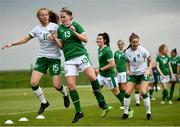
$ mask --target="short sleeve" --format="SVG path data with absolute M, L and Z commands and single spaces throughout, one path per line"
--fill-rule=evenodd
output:
M 145 58 L 149 58 L 150 56 L 150 52 L 144 48 L 142 46 L 143 57 Z
M 111 50 L 109 49 L 108 48 L 105 54 L 105 58 L 106 56 L 107 61 L 109 61 L 113 59 L 113 54 Z
M 57 37 L 58 39 L 62 39 L 60 31 L 61 30 L 61 26 L 60 25 L 57 29 Z
M 84 28 L 79 24 L 80 23 L 74 22 L 75 26 L 73 27 L 75 27 L 77 32 L 81 34 L 85 33 L 85 32 Z
M 117 57 L 116 58 L 117 50 L 114 54 L 114 59 L 118 58 Z
M 178 56 L 177 59 L 177 65 L 179 65 L 180 67 L 180 56 Z
M 37 27 L 33 28 L 29 33 L 29 34 L 32 38 L 37 37 L 37 33 L 38 35 L 37 31 Z
M 167 57 L 168 59 L 168 63 L 171 63 L 171 59 L 168 55 Z
M 159 57 L 157 55 L 156 60 L 156 64 L 159 64 Z
M 129 61 L 127 55 L 127 50 L 129 49 L 126 49 L 124 55 L 125 53 L 125 60 L 128 61 Z

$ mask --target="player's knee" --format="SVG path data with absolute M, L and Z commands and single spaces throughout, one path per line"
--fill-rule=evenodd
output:
M 147 93 L 147 90 L 141 90 L 141 94 L 144 95 Z
M 34 80 L 31 80 L 30 82 L 31 86 L 37 86 L 38 84 L 38 82 Z
M 88 76 L 88 79 L 91 81 L 95 81 L 96 80 L 96 76 L 95 75 L 92 75 Z
M 115 96 L 118 95 L 119 91 L 115 90 L 112 91 Z
M 127 95 L 131 95 L 131 91 L 130 90 L 126 90 L 125 93 Z
M 55 84 L 57 85 L 55 85 L 54 83 L 54 87 L 58 92 L 60 89 L 60 85 Z
M 71 91 L 76 89 L 75 84 L 73 83 L 68 83 L 68 89 Z

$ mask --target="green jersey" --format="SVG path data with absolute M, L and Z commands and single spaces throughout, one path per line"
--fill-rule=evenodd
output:
M 113 59 L 113 54 L 110 48 L 111 47 L 109 47 L 105 45 L 105 47 L 101 49 L 100 47 L 98 50 L 98 56 L 99 64 L 100 68 L 101 68 L 109 64 L 109 61 Z M 114 68 L 110 68 L 110 69 L 100 72 L 100 75 L 106 77 L 115 77 L 115 72 Z
M 164 75 L 169 75 L 169 69 L 168 65 L 170 61 L 170 58 L 169 57 L 164 55 L 165 56 L 157 56 L 156 60 L 157 64 L 159 64 L 160 69 Z
M 124 72 L 126 72 L 126 64 L 125 53 L 123 51 L 117 50 L 114 54 L 115 64 L 116 62 L 116 68 L 119 73 Z
M 174 57 L 176 58 L 171 57 L 170 60 L 171 65 L 173 72 L 173 74 L 177 74 L 177 68 L 179 64 L 180 66 L 180 57 L 178 56 Z
M 87 52 L 84 46 L 81 41 L 77 38 L 74 32 L 69 29 L 69 27 L 65 26 L 62 24 L 61 24 L 58 29 L 57 31 L 58 37 L 63 43 L 63 51 L 65 59 L 65 61 L 75 58 L 80 57 L 78 56 L 86 55 L 87 53 Z M 73 21 L 71 25 L 73 25 L 78 33 L 83 34 L 85 32 L 83 28 L 82 29 L 81 25 L 74 21 Z

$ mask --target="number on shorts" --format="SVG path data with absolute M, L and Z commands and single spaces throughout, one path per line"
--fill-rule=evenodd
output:
M 109 80 L 108 81 L 109 86 L 112 86 L 112 80 L 111 79 Z
M 53 65 L 53 70 L 56 74 L 59 69 L 58 64 L 54 64 L 56 65 Z
M 88 63 L 88 59 L 86 58 L 84 58 L 80 61 L 85 65 L 89 64 Z

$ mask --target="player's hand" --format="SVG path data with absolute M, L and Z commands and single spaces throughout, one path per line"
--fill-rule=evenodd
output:
M 74 32 L 76 32 L 76 29 L 72 24 L 69 29 Z
M 132 75 L 131 71 L 126 71 L 127 75 L 130 76 Z
M 146 69 L 144 73 L 144 77 L 146 77 L 150 75 L 150 69 L 148 69 L 150 68 Z
M 95 73 L 98 74 L 100 72 L 99 69 L 95 69 Z
M 173 74 L 170 75 L 172 79 L 176 79 L 176 76 Z
M 166 76 L 162 74 L 163 75 L 161 75 L 163 79 L 166 79 Z
M 50 36 L 48 36 L 48 39 L 53 42 L 57 39 L 57 35 L 56 31 L 54 31 L 50 33 Z
M 9 48 L 13 46 L 15 44 L 13 43 L 9 43 L 2 47 L 2 50 L 6 49 L 4 48 Z

